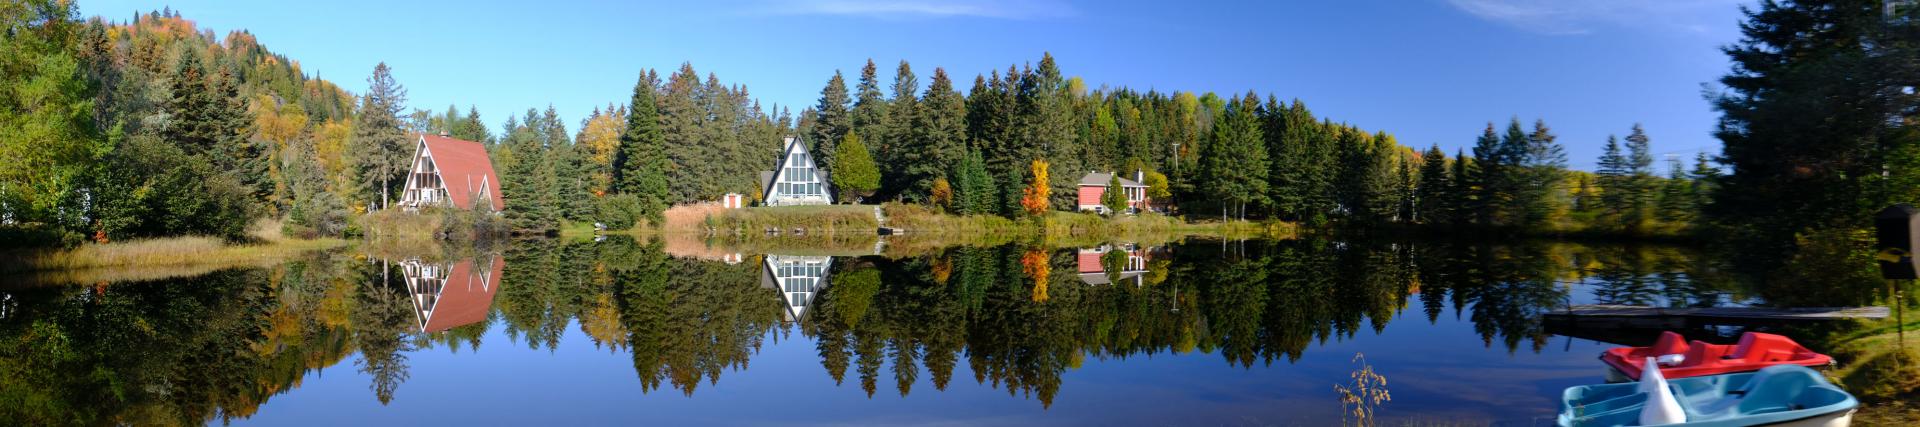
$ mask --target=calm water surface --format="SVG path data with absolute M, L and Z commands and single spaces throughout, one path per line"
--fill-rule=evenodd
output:
M 1603 381 L 1596 353 L 1612 345 L 1557 335 L 1537 315 L 1574 302 L 1725 306 L 1741 300 L 1700 257 L 1681 249 L 1532 243 L 1493 246 L 1409 242 L 1373 244 L 1310 239 L 1272 242 L 1201 241 L 1155 246 L 949 248 L 910 256 L 840 256 L 813 249 L 782 253 L 679 253 L 658 242 L 519 243 L 500 251 L 451 255 L 331 253 L 268 268 L 221 271 L 196 277 L 74 285 L 10 285 L 0 295 L 0 418 L 29 423 L 322 425 L 401 424 L 1071 424 L 1104 425 L 1201 424 L 1324 425 L 1341 423 L 1338 385 L 1364 362 L 1387 378 L 1392 401 L 1378 408 L 1386 423 L 1550 425 L 1561 388 Z

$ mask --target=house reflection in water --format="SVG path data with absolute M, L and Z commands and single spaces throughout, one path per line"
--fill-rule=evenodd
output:
M 499 281 L 504 264 L 502 257 L 494 256 L 487 261 L 488 265 L 476 268 L 474 260 L 468 259 L 450 263 L 425 262 L 417 259 L 404 260 L 399 263 L 414 306 L 420 330 L 426 333 L 434 333 L 486 320 L 493 300 L 500 286 Z
M 761 276 L 761 287 L 779 289 L 786 309 L 784 321 L 793 322 L 803 319 L 806 310 L 818 291 L 822 290 L 827 284 L 826 279 L 832 260 L 832 256 L 807 256 L 773 255 L 765 255 L 764 267 Z
M 1076 253 L 1077 275 L 1084 283 L 1092 285 L 1106 285 L 1115 282 L 1130 283 L 1138 287 L 1144 283 L 1143 278 L 1148 271 L 1146 266 L 1152 251 L 1135 244 L 1121 244 L 1117 245 L 1105 245 L 1098 247 L 1078 249 Z M 1105 259 L 1114 251 L 1125 253 L 1125 259 L 1116 265 L 1117 274 L 1109 274 Z

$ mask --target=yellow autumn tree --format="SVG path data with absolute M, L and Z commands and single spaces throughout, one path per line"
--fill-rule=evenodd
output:
M 1050 207 L 1050 193 L 1049 174 L 1048 169 L 1049 165 L 1046 161 L 1037 159 L 1031 162 L 1030 171 L 1030 184 L 1025 188 L 1021 203 L 1026 212 L 1031 215 L 1043 215 Z
M 1037 248 L 1027 250 L 1023 255 L 1020 260 L 1024 273 L 1033 279 L 1032 294 L 1032 302 L 1045 302 L 1048 298 L 1048 278 L 1050 274 L 1050 259 L 1046 250 Z
M 585 150 L 587 163 L 584 167 L 588 185 L 588 191 L 597 196 L 603 196 L 608 193 L 612 184 L 613 163 L 619 146 L 619 139 L 626 126 L 626 112 L 624 107 L 610 106 L 605 110 L 596 111 L 585 123 L 576 137 L 577 145 Z
M 954 191 L 951 184 L 945 177 L 934 179 L 930 195 L 931 200 L 935 206 L 951 211 L 954 195 Z

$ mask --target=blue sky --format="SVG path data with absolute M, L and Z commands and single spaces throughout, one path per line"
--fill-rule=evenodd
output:
M 1008 0 L 720 0 L 685 2 L 477 1 L 168 1 L 81 0 L 81 12 L 123 22 L 136 12 L 169 6 L 219 34 L 247 28 L 267 47 L 301 62 L 303 68 L 359 93 L 376 62 L 387 61 L 417 108 L 476 107 L 493 127 L 528 108 L 555 106 L 573 131 L 592 108 L 626 100 L 641 68 L 675 69 L 684 61 L 729 83 L 745 84 L 765 104 L 811 106 L 836 68 L 853 76 L 869 57 L 880 63 L 886 80 L 899 60 L 911 61 L 925 85 L 934 67 L 944 67 L 965 91 L 974 76 L 1053 53 L 1068 76 L 1080 76 L 1091 86 L 1229 93 L 1255 92 L 1305 100 L 1317 115 L 1395 134 L 1402 144 L 1419 147 L 1437 143 L 1450 151 L 1470 145 L 1487 121 L 1546 119 L 1566 146 L 1575 168 L 1590 169 L 1607 134 L 1623 134 L 1636 122 L 1645 123 L 1658 153 L 1718 152 L 1719 143 L 1709 135 L 1717 117 L 1701 94 L 1728 66 L 1718 47 L 1738 40 L 1739 0 L 1382 0 L 1268 2 Z

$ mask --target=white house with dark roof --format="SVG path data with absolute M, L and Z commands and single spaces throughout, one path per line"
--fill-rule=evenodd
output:
M 827 205 L 832 203 L 832 188 L 826 172 L 818 167 L 812 154 L 802 138 L 786 137 L 774 170 L 761 172 L 761 181 L 764 191 L 762 201 L 767 206 Z

